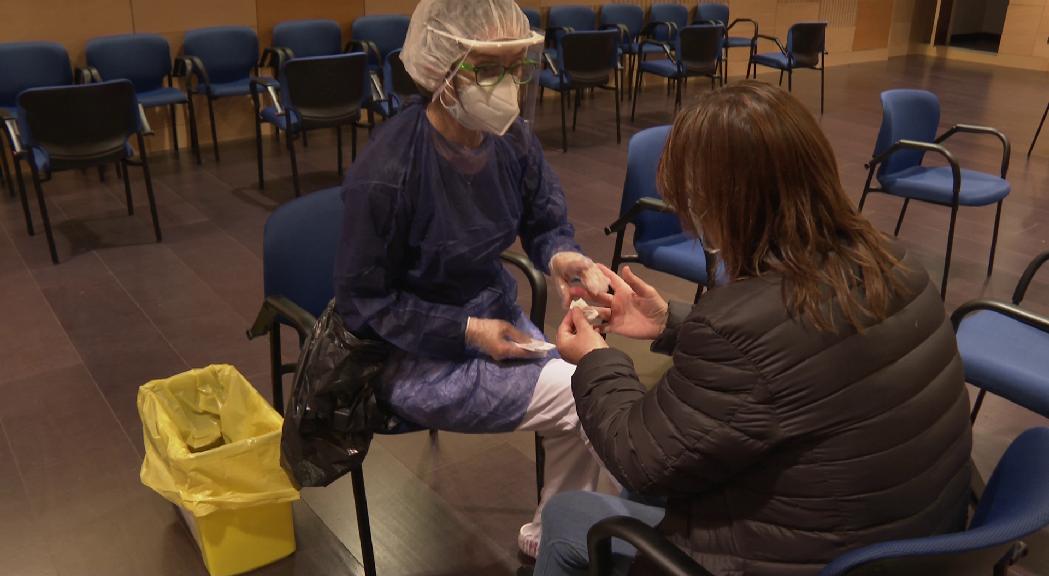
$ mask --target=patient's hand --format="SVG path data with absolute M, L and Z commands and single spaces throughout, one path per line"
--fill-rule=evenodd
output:
M 657 338 L 665 328 L 668 316 L 668 305 L 655 288 L 634 275 L 629 266 L 624 267 L 622 278 L 604 265 L 598 264 L 598 268 L 608 279 L 614 294 L 607 294 L 600 297 L 599 304 L 605 307 L 601 314 L 607 318 L 607 323 L 604 328 L 605 332 L 617 334 L 630 338 L 651 340 Z
M 557 339 L 558 349 L 563 359 L 571 364 L 577 364 L 588 354 L 594 350 L 608 347 L 603 337 L 588 321 L 582 309 L 572 308 L 568 312 L 558 331 Z

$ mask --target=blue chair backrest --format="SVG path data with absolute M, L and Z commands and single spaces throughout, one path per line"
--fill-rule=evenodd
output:
M 590 7 L 578 5 L 567 5 L 565 6 L 557 6 L 551 7 L 548 14 L 547 23 L 547 28 L 572 28 L 576 31 L 591 31 L 596 29 L 596 15 Z
M 272 46 L 292 49 L 293 57 L 308 57 L 334 55 L 342 52 L 341 31 L 339 26 L 334 20 L 298 20 L 282 22 L 274 26 Z
M 351 30 L 351 40 L 373 42 L 378 49 L 383 61 L 390 52 L 403 47 L 410 21 L 409 16 L 399 15 L 375 15 L 360 17 L 353 22 Z M 381 66 L 382 62 L 373 62 Z
M 23 142 L 26 146 L 43 148 L 51 157 L 53 169 L 60 162 L 75 162 L 92 157 L 105 156 L 115 150 L 123 150 L 130 136 L 141 129 L 139 109 L 133 85 L 125 78 L 98 83 L 39 87 L 24 90 L 18 97 L 18 113 Z
M 629 4 L 608 4 L 601 7 L 600 22 L 602 26 L 616 26 L 620 24 L 624 25 L 630 32 L 630 40 L 633 41 L 640 33 L 644 26 L 644 20 L 645 16 L 644 11 L 640 6 Z
M 700 3 L 697 7 L 695 21 L 716 21 L 728 26 L 731 22 L 729 21 L 730 15 L 729 5 L 723 4 L 710 4 Z
M 883 152 L 899 140 L 913 140 L 923 142 L 931 142 L 935 140 L 940 118 L 940 107 L 938 99 L 933 93 L 924 90 L 898 89 L 882 92 L 881 97 L 883 112 L 883 118 L 875 148 L 875 156 Z M 879 168 L 879 175 L 896 173 L 920 165 L 924 155 L 923 151 L 902 149 L 896 152 Z
M 541 19 L 541 14 L 538 9 L 530 8 L 522 8 L 522 10 L 528 19 L 531 28 L 537 30 L 542 28 Z
M 73 82 L 72 70 L 67 52 L 61 45 L 53 42 L 0 43 L 0 107 L 14 108 L 17 104 L 18 94 L 27 89 L 48 86 L 68 85 Z
M 162 87 L 165 79 L 171 71 L 172 63 L 169 42 L 161 36 L 153 34 L 130 34 L 97 38 L 89 41 L 86 47 L 86 60 L 88 65 L 97 69 L 103 80 L 127 79 L 134 85 L 136 92 L 146 92 Z
M 678 4 L 655 4 L 651 6 L 649 20 L 651 22 L 666 22 L 673 23 L 679 31 L 689 24 L 688 19 L 689 11 L 688 7 Z M 663 41 L 674 41 L 677 35 L 671 35 L 666 26 L 659 26 L 653 32 L 653 37 L 658 40 Z
M 657 186 L 657 171 L 671 128 L 670 126 L 660 126 L 641 131 L 631 138 L 628 149 L 627 171 L 621 206 L 621 214 L 625 214 L 639 199 L 647 197 L 660 198 Z M 677 215 L 645 211 L 640 214 L 634 222 L 636 229 L 634 239 L 635 243 L 683 233 Z
M 820 55 L 825 49 L 826 22 L 800 22 L 791 26 L 788 31 L 786 49 L 793 62 L 794 67 L 810 67 L 818 65 Z
M 843 576 L 875 565 L 891 563 L 903 567 L 907 559 L 927 569 L 923 573 L 936 574 L 992 574 L 991 567 L 1001 556 L 1001 549 L 1049 525 L 1049 457 L 1049 428 L 1032 428 L 1015 439 L 1000 460 L 983 494 L 967 531 L 943 535 L 875 544 L 849 552 L 830 563 L 820 572 L 820 576 Z M 967 563 L 953 562 L 952 566 L 959 569 L 947 571 L 928 564 L 930 559 L 935 562 L 951 562 L 952 557 L 968 555 Z M 868 574 L 895 573 L 892 571 L 881 572 L 872 569 L 861 573 Z
M 230 26 L 198 29 L 186 32 L 183 51 L 186 55 L 199 57 L 206 68 L 211 83 L 221 83 L 242 80 L 250 76 L 259 56 L 258 38 L 254 30 L 248 27 Z
M 271 214 L 265 225 L 263 242 L 264 292 L 266 296 L 284 296 L 318 318 L 334 295 L 333 273 L 337 249 L 340 241 L 343 216 L 342 188 L 332 188 L 312 193 L 283 204 Z

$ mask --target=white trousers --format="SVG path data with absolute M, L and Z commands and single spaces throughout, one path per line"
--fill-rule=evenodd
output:
M 594 452 L 580 424 L 571 387 L 571 379 L 576 367 L 560 359 L 555 359 L 545 365 L 536 384 L 533 397 L 517 430 L 538 432 L 541 437 L 546 454 L 544 485 L 533 523 L 538 526 L 542 509 L 553 495 L 568 491 L 596 491 L 604 468 Z

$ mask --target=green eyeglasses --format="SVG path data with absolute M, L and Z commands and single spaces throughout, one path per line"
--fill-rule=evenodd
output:
M 516 84 L 521 85 L 529 84 L 533 77 L 539 62 L 526 58 L 509 66 L 493 63 L 488 63 L 475 65 L 464 62 L 460 64 L 459 70 L 472 73 L 476 84 L 482 87 L 490 87 L 495 86 L 502 82 L 507 75 L 511 76 Z

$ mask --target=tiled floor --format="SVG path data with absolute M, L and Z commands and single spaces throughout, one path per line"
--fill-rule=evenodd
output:
M 233 363 L 267 394 L 267 345 L 243 337 L 261 302 L 261 233 L 268 213 L 292 197 L 286 153 L 267 139 L 267 190 L 256 190 L 253 143 L 225 143 L 221 165 L 206 155 L 203 167 L 164 154 L 154 158 L 154 175 L 165 241 L 154 244 L 141 179 L 132 169 L 137 215 L 125 215 L 122 185 L 112 175 L 101 185 L 95 172 L 59 174 L 45 189 L 57 235 L 61 265 L 51 266 L 42 234 L 28 238 L 17 200 L 0 198 L 0 308 L 5 325 L 0 337 L 0 573 L 16 575 L 196 575 L 205 573 L 191 541 L 169 504 L 138 483 L 142 444 L 134 394 L 141 383 L 214 362 Z M 996 274 L 986 281 L 983 274 L 993 221 L 993 209 L 965 209 L 960 214 L 948 308 L 980 295 L 1006 299 L 1028 259 L 1049 246 L 1048 139 L 1028 163 L 1023 156 L 1049 90 L 1049 79 L 1033 72 L 913 58 L 829 69 L 827 79 L 827 112 L 821 122 L 834 144 L 847 191 L 857 199 L 880 120 L 879 91 L 893 87 L 926 87 L 943 99 L 943 123 L 988 124 L 1002 129 L 1015 141 L 1010 178 L 1015 190 L 1005 206 Z M 365 465 L 380 574 L 512 574 L 517 565 L 514 537 L 518 526 L 529 518 L 535 498 L 531 435 L 470 436 L 442 433 L 433 445 L 426 434 L 378 438 Z M 585 101 L 567 154 L 561 154 L 557 96 L 549 93 L 536 123 L 550 161 L 562 179 L 580 242 L 595 259 L 608 262 L 613 244 L 601 229 L 616 217 L 625 169 L 626 138 L 641 128 L 671 121 L 670 102 L 658 84 L 645 91 L 635 125 L 624 119 L 624 144 L 615 145 L 611 95 L 603 93 Z M 354 574 L 359 547 L 348 478 L 325 489 L 309 489 L 295 511 L 300 552 L 260 574 Z M 990 398 L 977 425 L 974 457 L 985 473 L 1017 432 L 1046 421 L 998 399 Z M 947 211 L 934 206 L 912 206 L 901 236 L 938 280 L 945 242 Z M 301 158 L 305 191 L 337 184 L 330 136 L 316 133 Z M 994 171 L 1000 159 L 996 141 L 969 137 L 953 146 L 968 167 Z M 893 227 L 899 202 L 876 196 L 868 202 L 867 215 L 884 231 Z M 1049 538 L 1040 535 L 1026 564 L 1030 573 L 1049 573 Z M 691 299 L 693 286 L 652 272 L 646 275 L 672 298 Z M 1033 284 L 1028 303 L 1035 311 L 1049 312 L 1049 271 Z M 799 72 L 795 94 L 818 111 L 816 78 Z M 637 353 L 642 370 L 655 379 L 666 364 L 635 345 L 619 342 Z M 551 311 L 548 327 L 560 319 Z

